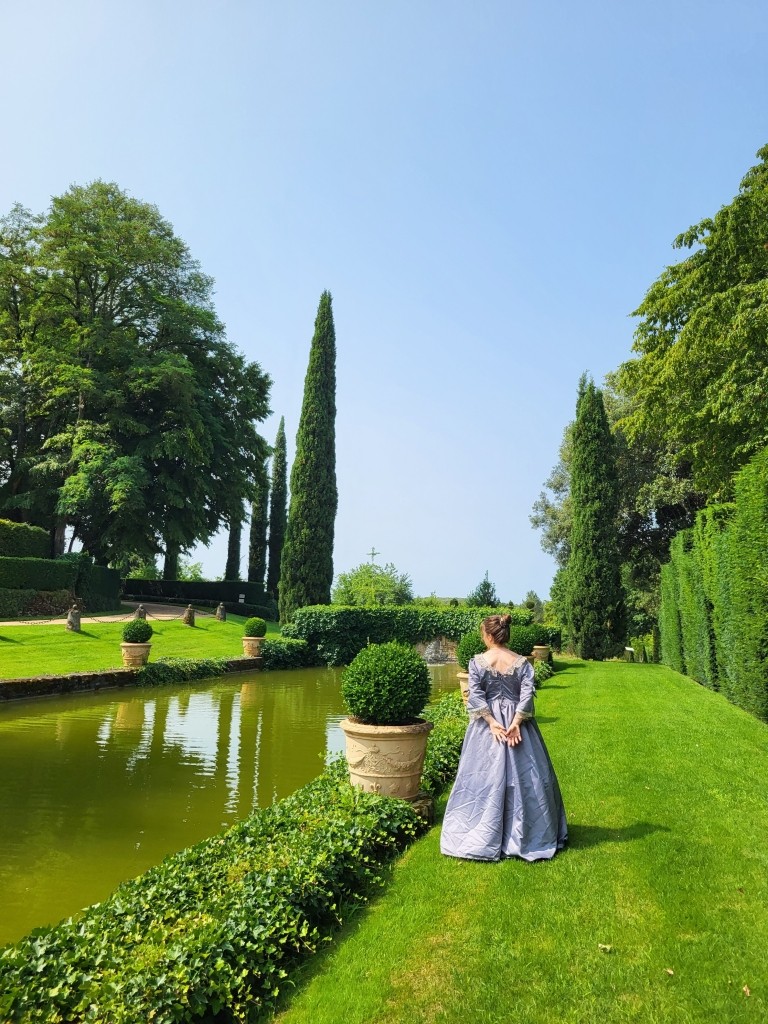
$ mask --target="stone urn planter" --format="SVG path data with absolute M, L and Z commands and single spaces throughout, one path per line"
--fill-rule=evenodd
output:
M 342 679 L 342 695 L 349 714 L 340 724 L 345 736 L 350 782 L 363 790 L 414 801 L 418 795 L 428 736 L 434 724 L 418 717 L 430 696 L 431 684 L 427 665 L 413 648 L 398 642 L 365 647 L 346 669 Z
M 259 617 L 252 617 L 246 620 L 242 639 L 244 656 L 248 657 L 261 658 L 261 648 L 266 632 L 266 623 L 264 619 Z
M 122 631 L 123 642 L 121 644 L 121 652 L 123 665 L 128 668 L 139 668 L 147 664 L 152 644 L 150 640 L 153 633 L 152 626 L 144 619 L 137 618 L 126 623 Z
M 468 672 L 459 672 L 457 674 L 458 684 L 460 689 L 462 700 L 466 708 L 468 704 L 469 696 L 469 676 Z
M 550 649 L 549 645 L 534 645 L 532 652 L 532 656 L 535 661 L 548 661 L 550 654 Z

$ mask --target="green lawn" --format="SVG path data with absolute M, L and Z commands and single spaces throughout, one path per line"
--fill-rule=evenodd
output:
M 121 667 L 120 649 L 122 622 L 84 622 L 81 634 L 68 632 L 63 625 L 27 625 L 0 627 L 0 679 L 79 672 Z M 241 640 L 244 618 L 239 616 L 229 616 L 226 622 L 220 622 L 213 617 L 197 617 L 194 629 L 175 621 L 150 620 L 154 631 L 150 661 L 163 657 L 199 657 L 242 656 Z M 278 623 L 268 623 L 268 636 L 279 636 Z
M 571 663 L 538 696 L 539 719 L 561 782 L 570 824 L 570 847 L 551 862 L 483 864 L 446 859 L 439 854 L 439 827 L 410 849 L 394 869 L 390 886 L 298 980 L 293 1000 L 273 1019 L 283 1024 L 403 1024 L 411 1021 L 447 1024 L 671 1024 L 768 1021 L 768 728 L 716 695 L 659 665 Z

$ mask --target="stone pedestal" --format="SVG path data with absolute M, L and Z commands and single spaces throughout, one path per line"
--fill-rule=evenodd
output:
M 76 604 L 73 604 L 70 609 L 67 616 L 66 627 L 67 631 L 81 632 L 81 614 Z
M 226 609 L 223 603 L 220 603 L 217 607 L 215 613 L 215 618 L 220 621 L 226 621 L 227 617 Z
M 183 624 L 194 627 L 195 625 L 195 612 L 193 607 L 190 604 L 185 610 L 182 616 L 181 620 Z
M 147 614 L 143 604 L 140 604 L 135 611 L 134 618 L 139 619 L 146 620 Z

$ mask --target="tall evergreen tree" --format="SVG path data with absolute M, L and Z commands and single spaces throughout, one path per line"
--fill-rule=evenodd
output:
M 579 656 L 588 659 L 601 659 L 613 655 L 625 640 L 626 616 L 621 582 L 617 524 L 619 503 L 618 482 L 613 441 L 601 393 L 592 380 L 581 378 L 572 438 L 571 487 L 572 515 L 571 549 L 568 567 L 567 613 L 571 640 Z
M 267 524 L 269 493 L 269 481 L 265 465 L 257 481 L 257 492 L 251 507 L 251 515 L 249 539 L 248 568 L 248 580 L 263 586 L 265 577 L 267 553 Z
M 282 556 L 279 595 L 280 620 L 286 623 L 297 608 L 308 605 L 329 603 L 333 574 L 333 548 L 335 519 L 338 501 L 335 466 L 335 425 L 336 349 L 331 294 L 326 290 L 320 298 L 306 377 L 301 415 L 297 435 L 295 457 L 291 472 L 289 513 Z
M 243 510 L 241 502 L 238 507 L 234 510 L 230 522 L 225 578 L 227 580 L 240 580 L 241 546 L 243 515 Z
M 287 521 L 287 459 L 284 417 L 281 417 L 275 441 L 272 459 L 269 517 L 268 566 L 266 588 L 268 594 L 274 599 L 278 599 L 282 555 Z

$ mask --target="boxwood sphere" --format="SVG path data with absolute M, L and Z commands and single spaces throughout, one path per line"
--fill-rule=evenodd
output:
M 145 619 L 135 619 L 127 622 L 123 627 L 122 632 L 123 642 L 130 643 L 145 643 L 149 641 L 153 633 L 153 628 Z
M 260 617 L 250 617 L 245 621 L 243 635 L 247 637 L 259 638 L 265 636 L 267 628 L 266 621 Z
M 481 635 L 480 631 L 476 629 L 468 632 L 462 635 L 457 645 L 456 652 L 457 659 L 464 672 L 468 671 L 468 666 L 471 658 L 486 651 L 486 647 Z
M 404 644 L 392 642 L 385 644 L 371 645 L 361 650 L 344 672 L 342 679 L 342 695 L 349 714 L 365 724 L 384 725 L 408 724 L 420 715 L 430 696 L 431 682 L 427 665 L 414 649 Z

